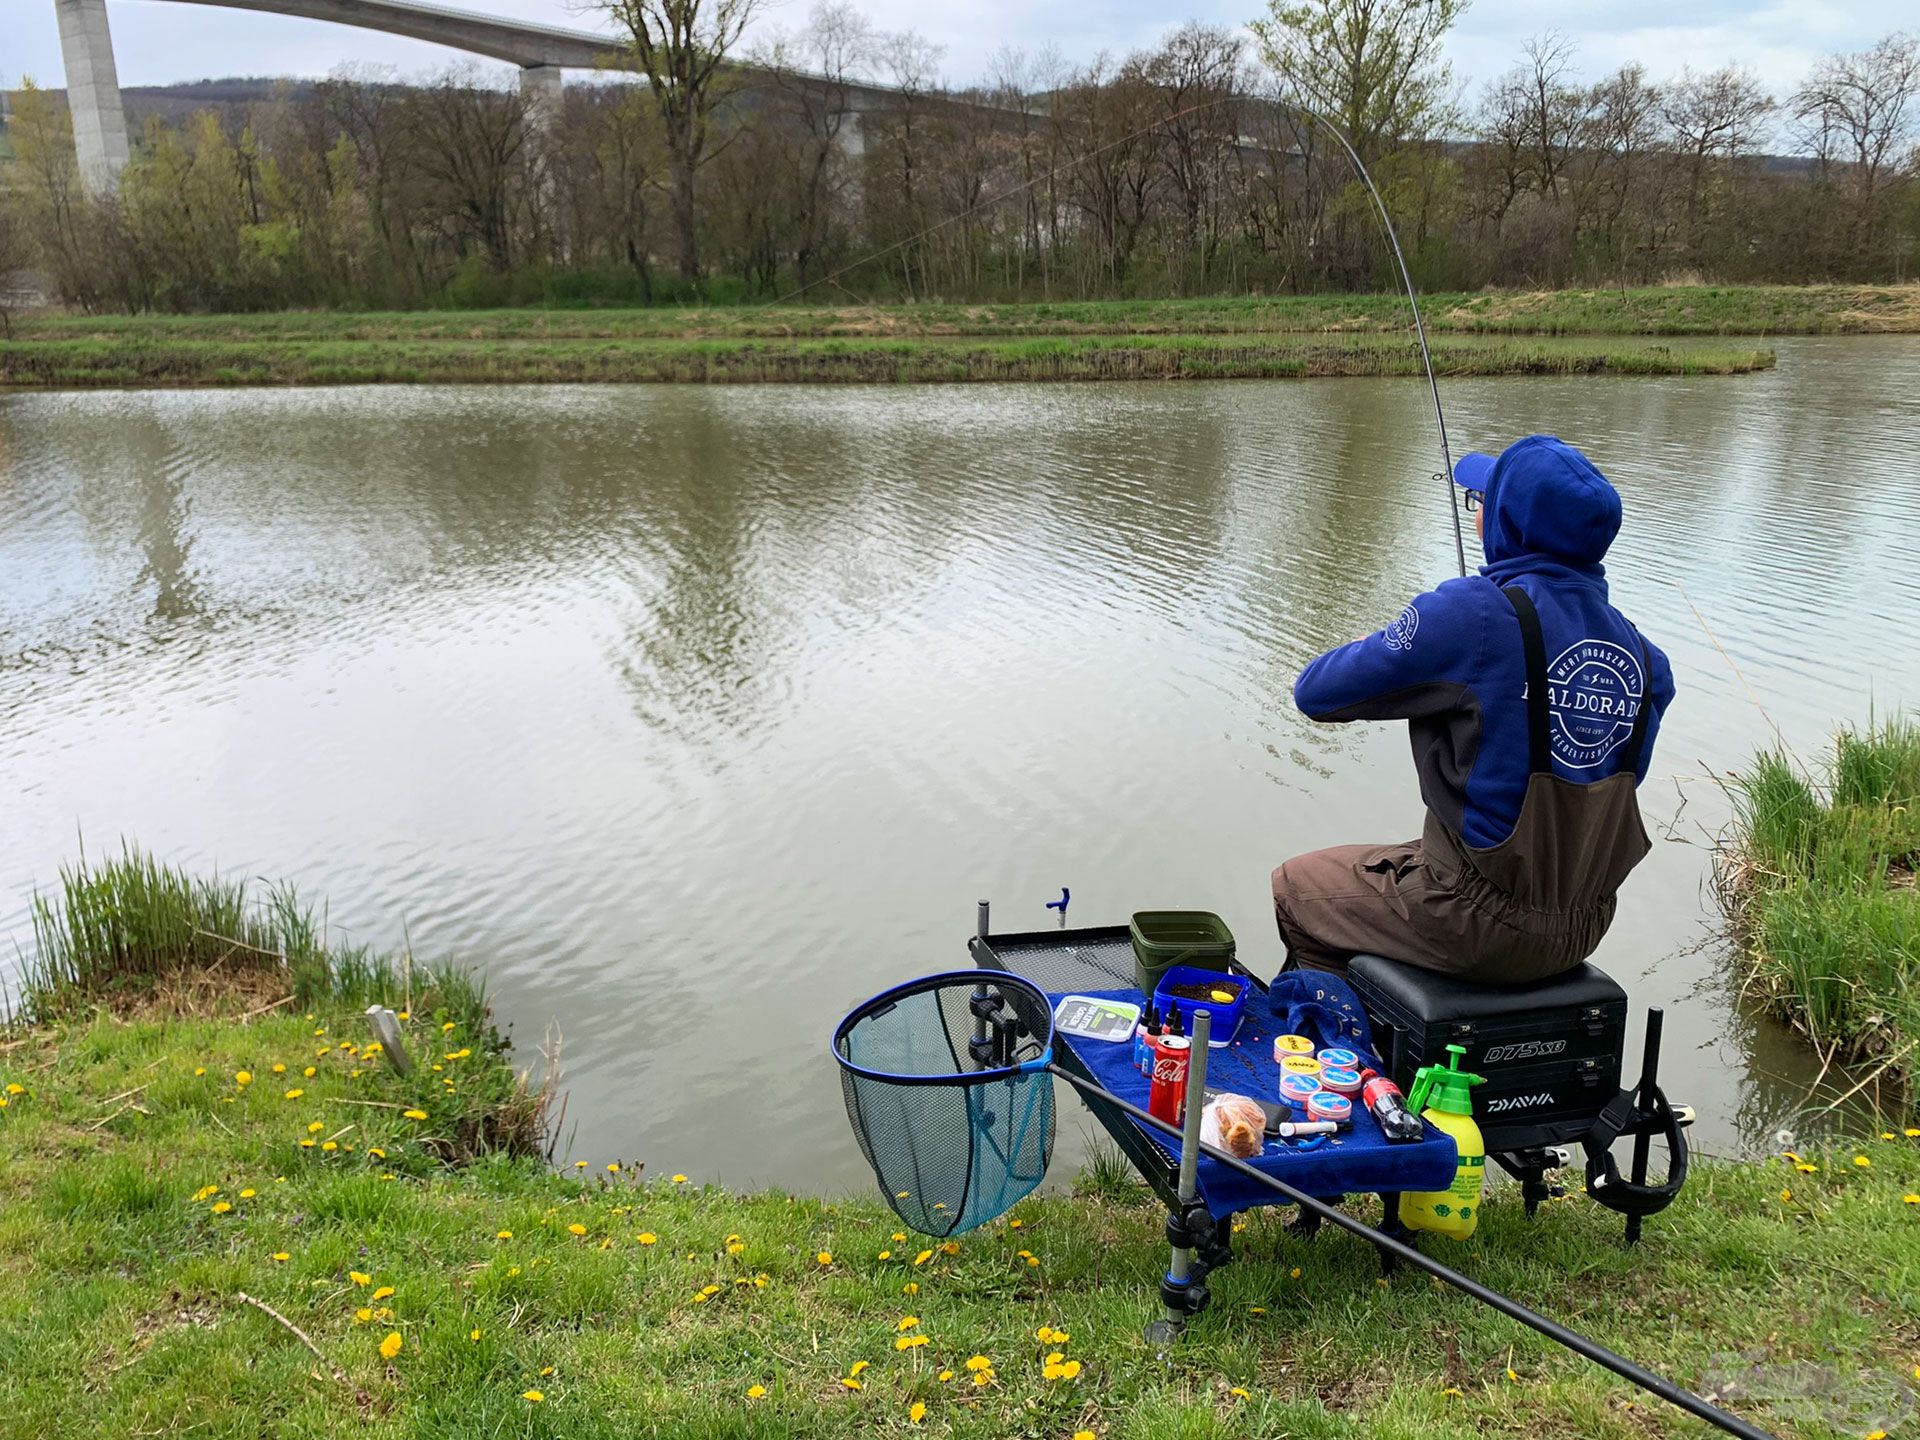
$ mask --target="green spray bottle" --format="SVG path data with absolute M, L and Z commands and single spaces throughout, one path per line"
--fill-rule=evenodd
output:
M 1405 1194 L 1400 1199 L 1400 1219 L 1411 1229 L 1433 1231 L 1461 1241 L 1473 1233 L 1479 1217 L 1485 1170 L 1485 1147 L 1481 1131 L 1472 1117 L 1470 1086 L 1485 1083 L 1485 1078 L 1458 1069 L 1466 1050 L 1461 1044 L 1448 1044 L 1448 1064 L 1422 1066 L 1417 1072 L 1409 1099 L 1409 1108 L 1455 1139 L 1459 1161 L 1452 1184 L 1445 1191 Z

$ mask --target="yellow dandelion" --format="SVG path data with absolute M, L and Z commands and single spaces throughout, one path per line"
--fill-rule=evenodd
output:
M 311 1138 L 304 1138 L 299 1141 L 300 1148 L 315 1148 L 318 1142 Z
M 1246 1399 L 1250 1398 L 1250 1394 L 1245 1388 L 1235 1386 L 1229 1390 L 1229 1394 L 1240 1399 Z
M 1903 1195 L 1903 1203 L 1910 1205 L 1920 1205 L 1920 1194 L 1910 1194 Z M 1920 1371 L 1920 1366 L 1915 1368 Z
M 639 1244 L 643 1246 L 651 1246 L 657 1243 L 658 1236 L 651 1232 L 640 1232 L 636 1237 Z
M 339 1147 L 336 1141 L 328 1140 L 320 1146 L 323 1152 L 331 1153 L 337 1151 Z
M 933 1252 L 930 1248 L 919 1252 L 912 1263 L 916 1266 L 922 1265 L 932 1258 Z
M 1452 1397 L 1461 1397 L 1463 1393 L 1459 1387 L 1451 1386 L 1443 1388 L 1442 1392 L 1443 1396 Z
M 955 1372 L 951 1370 L 942 1370 L 937 1377 L 940 1383 L 946 1383 L 955 1378 Z
M 371 1276 L 365 1272 L 350 1271 L 350 1280 L 357 1286 L 365 1287 L 371 1283 Z
M 767 1392 L 764 1386 L 759 1384 L 755 1384 L 748 1387 L 746 1393 L 747 1398 L 756 1400 L 764 1397 Z
M 909 1424 L 918 1425 L 923 1421 L 927 1408 L 924 1402 L 916 1401 L 911 1404 L 908 1412 Z
M 1013 1229 L 1022 1228 L 1025 1222 L 1020 1219 L 1013 1219 L 1008 1222 L 1008 1228 Z
M 1865 1168 L 1869 1168 L 1872 1162 L 1869 1158 L 1863 1155 L 1856 1155 L 1853 1159 L 1853 1164 L 1858 1167 Z
M 1250 1315 L 1262 1316 L 1268 1313 L 1264 1307 L 1256 1306 L 1252 1306 L 1249 1311 Z
M 833 1257 L 830 1251 L 822 1250 L 816 1253 L 816 1261 L 819 1266 L 827 1266 L 832 1264 Z
M 1780 1192 L 1780 1199 L 1782 1203 L 1790 1203 L 1792 1199 L 1792 1193 L 1790 1189 L 1783 1189 Z
M 539 1372 L 540 1378 L 545 1378 L 551 1376 L 554 1372 L 555 1366 L 549 1365 L 542 1368 Z
M 304 1078 L 314 1078 L 317 1074 L 317 1068 L 313 1066 L 307 1066 L 303 1071 Z
M 1037 1268 L 1041 1263 L 1038 1257 L 1030 1255 L 1026 1257 L 1026 1265 L 1031 1268 Z
M 1510 1382 L 1517 1383 L 1520 1378 L 1514 1368 L 1510 1366 L 1506 1368 L 1506 1376 Z
M 1875 1429 L 1865 1435 L 1864 1440 L 1887 1440 L 1888 1432 L 1882 1429 Z
M 219 1193 L 218 1187 L 213 1185 L 206 1185 L 196 1192 L 192 1198 L 194 1203 L 201 1203 Z
M 1063 1346 L 1069 1342 L 1072 1338 L 1070 1333 L 1065 1331 L 1056 1329 L 1052 1334 L 1052 1343 Z
M 211 1209 L 211 1213 L 221 1215 L 229 1213 L 233 1208 L 231 1203 L 223 1200 L 214 1203 Z
M 726 1244 L 726 1252 L 731 1255 L 739 1255 L 743 1253 L 746 1248 L 743 1242 L 736 1241 Z
M 881 1261 L 886 1261 L 892 1258 L 892 1250 L 883 1250 L 878 1252 L 877 1259 Z
M 371 1322 L 374 1317 L 373 1312 L 370 1308 L 361 1307 L 355 1311 L 354 1320 L 357 1325 Z
M 1072 1440 L 1097 1440 L 1095 1433 L 1090 1430 L 1082 1430 L 1074 1433 Z
M 995 1376 L 995 1372 L 990 1369 L 978 1372 L 972 1375 L 972 1383 L 977 1387 L 983 1387 L 991 1384 Z
M 898 1353 L 930 1344 L 929 1337 L 922 1335 L 903 1335 L 896 1338 L 894 1342 L 894 1348 Z
M 861 1391 L 864 1387 L 860 1381 L 850 1377 L 840 1379 L 839 1383 L 846 1389 L 852 1391 Z
M 904 1243 L 908 1236 L 903 1232 L 894 1232 L 890 1237 L 894 1243 Z
M 678 1185 L 688 1183 L 688 1178 L 685 1174 L 677 1173 L 671 1177 L 671 1183 Z
M 991 1369 L 992 1363 L 988 1357 L 976 1353 L 965 1362 L 965 1368 L 970 1372 L 977 1373 Z
M 1054 1333 L 1052 1327 L 1043 1325 L 1035 1332 L 1035 1338 L 1044 1344 L 1052 1342 Z
M 271 1067 L 272 1073 L 279 1074 L 285 1073 L 287 1066 L 283 1063 L 276 1063 Z
M 903 1317 L 896 1323 L 896 1331 L 902 1333 L 915 1328 L 921 1323 L 918 1316 L 908 1315 Z
M 576 1222 L 569 1225 L 567 1228 L 570 1234 L 577 1236 L 583 1236 L 588 1233 L 585 1225 Z
M 384 1359 L 391 1360 L 398 1355 L 403 1347 L 402 1337 L 396 1332 L 390 1332 L 381 1343 L 379 1347 L 379 1352 Z
M 862 1372 L 870 1367 L 871 1362 L 865 1360 L 861 1360 L 856 1362 L 849 1368 L 849 1377 L 857 1378 Z
M 574 1168 L 579 1169 L 583 1169 L 587 1168 L 588 1162 L 584 1160 L 579 1160 L 574 1163 Z
M 235 1080 L 238 1085 L 243 1086 L 250 1084 L 253 1079 L 253 1075 L 247 1070 L 236 1071 Z
M 195 1077 L 203 1077 L 206 1073 L 205 1067 L 197 1067 L 194 1072 Z
M 1301 1277 L 1302 1272 L 1299 1267 L 1294 1267 L 1289 1271 L 1290 1278 L 1297 1279 Z
M 293 1088 L 285 1092 L 284 1098 L 289 1101 L 301 1099 L 305 1093 L 304 1089 L 298 1088 Z
M 536 1389 L 530 1389 L 523 1392 L 522 1397 L 526 1402 L 533 1404 L 542 1403 L 546 1398 L 542 1392 Z
M 271 1259 L 276 1263 L 285 1263 L 289 1261 L 291 1257 L 289 1252 L 275 1252 L 271 1255 Z
M 1815 1164 L 1804 1162 L 1796 1163 L 1795 1169 L 1800 1173 L 1811 1174 L 1817 1172 L 1818 1168 Z
M 306 1128 L 309 1134 L 316 1134 L 324 1129 L 324 1122 L 317 1120 L 313 1122 L 310 1122 Z
M 482 1336 L 482 1331 L 477 1327 L 470 1330 L 469 1336 L 470 1342 L 477 1342 L 481 1340 Z
M 504 1241 L 513 1239 L 513 1233 L 511 1230 L 503 1229 L 496 1232 L 496 1239 Z
M 1906 1137 L 1911 1138 L 1920 1138 L 1920 1127 L 1908 1127 L 1903 1132 Z
M 920 1287 L 917 1282 L 908 1281 L 902 1288 L 902 1293 L 909 1296 L 917 1295 L 920 1291 Z
M 394 1296 L 396 1292 L 393 1286 L 381 1286 L 373 1291 L 371 1298 L 377 1302 Z
M 424 1121 L 429 1118 L 426 1111 L 416 1108 L 403 1111 L 404 1118 L 416 1121 Z
M 1882 1131 L 1879 1138 L 1884 1141 L 1890 1141 L 1897 1137 L 1892 1131 Z

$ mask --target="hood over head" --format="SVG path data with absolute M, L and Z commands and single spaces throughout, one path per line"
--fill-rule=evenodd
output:
M 1576 448 L 1550 435 L 1533 435 L 1514 442 L 1497 457 L 1465 455 L 1456 467 L 1457 483 L 1484 491 L 1483 547 L 1487 562 L 1481 573 L 1499 582 L 1545 563 L 1600 579 L 1604 572 L 1601 563 L 1621 525 L 1622 505 L 1618 492 L 1594 464 Z

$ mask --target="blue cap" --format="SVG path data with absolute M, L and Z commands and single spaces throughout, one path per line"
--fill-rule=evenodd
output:
M 1455 463 L 1453 473 L 1454 483 L 1462 488 L 1484 492 L 1498 457 L 1483 453 L 1471 452 L 1461 456 Z

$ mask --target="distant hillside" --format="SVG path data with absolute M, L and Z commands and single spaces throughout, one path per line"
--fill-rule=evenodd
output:
M 122 97 L 131 125 L 137 130 L 149 116 L 158 116 L 172 123 L 205 108 L 220 112 L 243 109 L 249 104 L 268 101 L 281 94 L 297 98 L 312 92 L 314 80 L 286 77 L 250 76 L 212 79 L 158 86 L 132 86 L 123 88 Z M 5 136 L 16 92 L 0 91 L 0 158 L 9 154 Z M 64 88 L 50 89 L 49 93 L 65 99 Z

